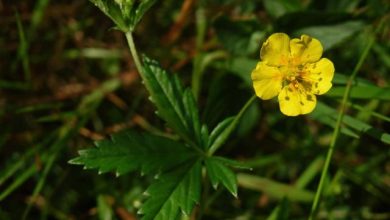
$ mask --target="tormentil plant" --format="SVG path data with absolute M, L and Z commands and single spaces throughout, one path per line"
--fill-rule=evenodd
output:
M 281 112 L 288 116 L 296 116 L 302 114 L 308 114 L 314 110 L 316 103 L 316 95 L 320 95 L 325 93 L 331 88 L 334 71 L 333 63 L 327 58 L 321 58 L 323 50 L 321 43 L 316 39 L 306 35 L 302 35 L 300 39 L 295 38 L 290 40 L 289 36 L 283 33 L 274 33 L 264 43 L 261 48 L 260 55 L 261 59 L 252 73 L 253 86 L 258 97 L 265 100 L 278 96 L 279 104 Z
M 125 33 L 134 62 L 146 88 L 150 95 L 150 99 L 156 107 L 158 116 L 167 122 L 167 125 L 182 139 L 173 140 L 166 137 L 158 136 L 148 133 L 140 133 L 133 131 L 128 131 L 113 135 L 111 140 L 104 140 L 96 143 L 97 147 L 80 151 L 80 156 L 70 161 L 70 163 L 82 165 L 86 168 L 96 168 L 101 173 L 112 171 L 118 176 L 134 171 L 138 171 L 142 174 L 159 177 L 146 189 L 147 198 L 137 213 L 142 214 L 142 219 L 155 219 L 168 220 L 175 219 L 182 214 L 189 216 L 195 205 L 200 202 L 203 180 L 202 169 L 205 169 L 212 186 L 216 189 L 219 185 L 223 185 L 233 196 L 237 197 L 237 177 L 230 167 L 243 168 L 248 169 L 237 162 L 223 157 L 214 156 L 215 151 L 223 145 L 236 126 L 243 113 L 254 99 L 253 97 L 242 109 L 236 117 L 227 118 L 221 122 L 210 132 L 205 124 L 201 123 L 195 99 L 191 90 L 183 87 L 177 76 L 170 74 L 159 66 L 158 62 L 144 56 L 142 62 L 139 58 L 132 35 L 133 31 L 145 12 L 156 1 L 152 0 L 135 1 L 127 0 L 93 0 L 91 1 L 115 22 L 116 28 Z
M 213 188 L 223 185 L 233 196 L 237 197 L 237 178 L 231 167 L 249 169 L 236 161 L 223 157 L 213 155 L 227 140 L 237 126 L 243 114 L 257 97 L 253 95 L 236 116 L 226 118 L 219 122 L 210 132 L 208 127 L 200 121 L 199 110 L 191 90 L 183 87 L 177 76 L 170 74 L 161 68 L 157 61 L 151 59 L 144 55 L 141 61 L 138 55 L 132 34 L 137 24 L 145 13 L 153 4 L 156 0 L 90 0 L 102 11 L 113 20 L 117 28 L 125 34 L 133 60 L 153 103 L 157 109 L 156 114 L 181 138 L 174 140 L 166 137 L 132 131 L 128 131 L 113 135 L 111 140 L 104 140 L 97 143 L 96 147 L 80 151 L 80 155 L 69 163 L 82 165 L 86 168 L 96 168 L 101 173 L 113 171 L 119 176 L 134 171 L 139 171 L 142 175 L 159 176 L 146 190 L 147 197 L 139 211 L 143 219 L 153 219 L 166 220 L 177 219 L 182 213 L 187 216 L 192 214 L 195 204 L 201 203 L 201 194 L 206 172 Z M 257 96 L 263 99 L 269 99 L 278 96 L 281 112 L 289 116 L 311 113 L 316 105 L 316 95 L 324 94 L 331 88 L 334 71 L 333 63 L 325 58 L 321 58 L 323 50 L 321 43 L 316 39 L 303 34 L 300 39 L 290 39 L 287 34 L 277 33 L 271 35 L 262 46 L 260 54 L 261 60 L 252 73 L 253 85 Z M 343 105 L 339 114 L 330 146 L 312 208 L 310 219 L 315 218 L 333 151 L 339 131 L 345 105 L 351 85 L 349 82 L 344 93 Z M 351 76 L 350 83 L 357 72 L 356 69 Z M 197 214 L 200 220 L 202 211 L 200 205 L 200 210 Z

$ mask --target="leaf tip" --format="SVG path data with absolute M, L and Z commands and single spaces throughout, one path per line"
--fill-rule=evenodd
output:
M 141 207 L 137 212 L 138 215 L 143 215 L 144 213 L 143 209 Z
M 79 158 L 74 158 L 70 160 L 66 163 L 74 165 L 79 165 L 80 163 L 80 161 L 79 163 L 77 159 Z
M 147 190 L 143 192 L 143 195 L 146 196 L 150 196 L 150 194 Z

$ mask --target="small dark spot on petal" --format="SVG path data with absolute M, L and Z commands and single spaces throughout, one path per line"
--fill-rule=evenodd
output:
M 290 97 L 289 96 L 285 96 L 285 100 L 288 101 L 290 100 Z
M 318 82 L 315 83 L 315 88 L 318 88 Z
M 313 99 L 311 95 L 307 95 L 306 99 L 309 101 L 313 101 Z
M 318 80 L 318 81 L 322 81 L 322 80 L 321 76 Z
M 303 107 L 304 105 L 304 104 L 301 100 L 300 103 Z
M 292 92 L 294 91 L 290 88 L 288 88 L 289 93 L 290 92 Z

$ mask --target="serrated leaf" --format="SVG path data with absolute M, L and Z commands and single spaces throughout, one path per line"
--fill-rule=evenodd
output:
M 137 25 L 144 15 L 153 5 L 156 1 L 157 0 L 142 0 L 135 11 L 135 15 L 132 24 L 133 28 Z
M 221 146 L 225 143 L 231 134 L 233 133 L 241 119 L 244 114 L 247 110 L 253 103 L 253 102 L 256 98 L 256 96 L 252 96 L 242 108 L 240 111 L 233 119 L 227 118 L 221 122 L 217 126 L 213 131 L 210 136 L 209 146 L 209 150 L 208 154 L 211 155 Z
M 125 31 L 129 30 L 129 21 L 123 17 L 122 11 L 119 4 L 112 0 L 89 0 L 96 6 L 114 22 L 120 30 Z
M 196 142 L 196 144 L 201 145 L 202 144 L 201 129 L 201 125 L 199 117 L 198 108 L 192 93 L 189 89 L 184 89 L 181 84 L 180 81 L 176 75 L 172 75 L 161 68 L 157 62 L 144 56 L 144 75 L 143 79 L 146 87 L 150 93 L 152 102 L 156 105 L 158 111 L 158 115 L 167 122 L 169 126 L 173 129 L 184 139 L 189 142 Z
M 236 168 L 241 169 L 252 170 L 252 168 L 246 164 L 235 160 L 230 159 L 223 157 L 217 156 L 213 156 L 213 159 L 219 161 L 225 165 Z
M 210 135 L 208 145 L 210 147 L 216 143 L 217 142 L 219 142 L 222 137 L 221 136 L 221 135 L 228 127 L 233 121 L 234 120 L 234 116 L 232 117 L 230 117 L 226 118 L 218 124 L 217 125 L 213 130 Z
M 133 31 L 135 27 L 139 22 L 143 16 L 146 11 L 157 1 L 155 0 L 138 0 L 140 1 L 132 0 L 89 0 L 94 4 L 114 22 L 120 30 L 124 32 Z
M 120 175 L 136 170 L 140 170 L 143 174 L 156 173 L 170 169 L 187 160 L 197 156 L 192 150 L 180 143 L 167 138 L 147 134 L 143 134 L 131 131 L 114 134 L 110 140 L 104 140 L 96 143 L 96 148 L 93 148 L 79 151 L 80 156 L 68 162 L 72 164 L 83 165 L 86 169 L 98 169 L 100 174 L 101 173 L 113 171 Z
M 144 214 L 142 219 L 147 220 L 167 220 L 176 219 L 179 213 L 182 212 L 186 215 L 190 215 L 193 208 L 200 199 L 201 191 L 201 179 L 202 177 L 200 160 L 191 160 L 182 164 L 178 168 L 166 173 L 163 173 L 158 180 L 149 187 L 146 192 L 150 197 L 148 199 L 143 205 L 139 211 L 140 214 Z
M 205 160 L 205 164 L 207 169 L 207 172 L 213 187 L 215 189 L 217 188 L 219 184 L 221 184 L 235 197 L 237 197 L 237 180 L 236 176 L 233 171 L 232 171 L 227 167 L 226 167 L 222 161 L 217 159 L 213 157 L 210 157 Z

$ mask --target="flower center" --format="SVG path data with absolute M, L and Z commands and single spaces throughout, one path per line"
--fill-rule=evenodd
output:
M 292 58 L 288 60 L 287 65 L 280 67 L 280 70 L 283 74 L 283 84 L 284 86 L 288 86 L 291 88 L 299 89 L 300 87 L 303 88 L 308 91 L 311 90 L 311 83 L 306 81 L 303 76 L 307 73 L 304 70 L 304 66 L 300 64 L 298 64 L 297 60 L 296 60 Z

